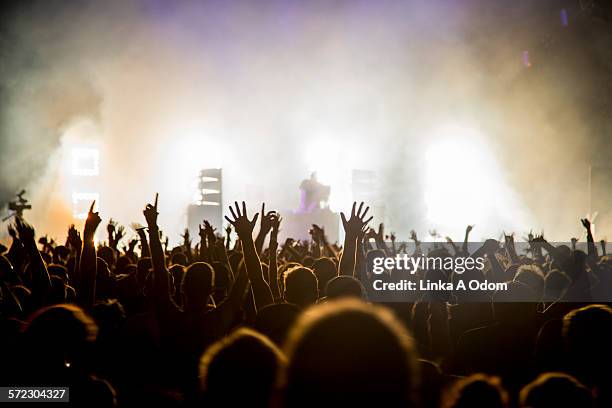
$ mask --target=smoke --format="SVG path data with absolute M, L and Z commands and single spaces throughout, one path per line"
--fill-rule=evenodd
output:
M 381 173 L 380 206 L 385 206 L 385 218 L 398 233 L 428 228 L 423 192 L 424 153 L 440 123 L 477 127 L 504 171 L 504 183 L 517 194 L 510 201 L 521 203 L 502 219 L 531 214 L 528 221 L 552 234 L 575 234 L 581 229 L 576 219 L 587 211 L 585 194 L 588 163 L 612 157 L 604 138 L 607 97 L 600 78 L 610 78 L 609 38 L 602 36 L 606 22 L 593 23 L 568 1 L 569 27 L 562 28 L 557 20 L 560 5 L 533 5 L 529 2 L 449 1 L 361 1 L 174 2 L 126 1 L 65 3 L 58 1 L 17 2 L 2 25 L 0 160 L 0 202 L 6 202 L 20 187 L 28 187 L 35 201 L 32 216 L 41 229 L 60 235 L 70 221 L 70 210 L 51 218 L 71 181 L 61 182 L 63 150 L 72 143 L 96 144 L 101 149 L 100 204 L 102 215 L 126 223 L 141 219 L 141 206 L 160 191 L 161 221 L 175 240 L 185 221 L 185 211 L 193 192 L 195 175 L 201 167 L 223 167 L 225 201 L 265 199 L 271 208 L 296 208 L 299 182 L 313 169 L 332 186 L 332 207 L 343 210 L 350 202 L 350 170 L 357 167 Z M 492 223 L 482 233 L 522 227 L 525 221 Z M 523 67 L 522 51 L 529 50 L 532 68 Z M 487 196 L 488 186 L 471 186 L 475 194 Z M 470 183 L 469 175 L 458 181 L 449 173 L 448 183 Z

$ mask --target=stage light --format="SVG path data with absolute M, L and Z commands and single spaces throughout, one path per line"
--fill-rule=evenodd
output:
M 515 220 L 520 216 L 525 217 L 520 208 L 511 188 L 507 184 L 498 164 L 484 137 L 477 130 L 461 126 L 449 125 L 435 130 L 430 137 L 433 141 L 425 151 L 425 176 L 424 199 L 426 207 L 426 216 L 429 223 L 444 234 L 461 234 L 467 224 L 479 224 L 479 233 L 499 232 L 487 230 L 488 223 L 503 228 L 518 228 Z
M 74 176 L 98 176 L 100 172 L 99 167 L 100 154 L 98 149 L 86 147 L 73 147 L 71 153 L 71 174 Z

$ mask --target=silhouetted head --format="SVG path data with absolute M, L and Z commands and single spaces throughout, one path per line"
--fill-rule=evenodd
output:
M 323 257 L 314 260 L 312 267 L 318 281 L 318 287 L 320 296 L 326 296 L 325 289 L 328 282 L 332 279 L 337 276 L 337 269 L 336 265 L 331 258 Z
M 120 274 L 126 273 L 125 272 L 125 268 L 132 262 L 131 260 L 128 256 L 122 255 L 117 260 L 115 267 L 115 273 Z
M 98 257 L 103 259 L 110 268 L 114 268 L 116 261 L 116 254 L 115 250 L 109 247 L 105 246 L 98 248 L 96 254 Z
M 520 408 L 546 408 L 569 407 L 578 407 L 587 408 L 592 407 L 593 402 L 590 390 L 583 385 L 571 376 L 564 373 L 559 373 L 552 372 L 541 374 L 538 378 L 524 387 L 520 393 Z
M 215 277 L 214 270 L 210 264 L 203 262 L 197 262 L 192 264 L 187 268 L 183 277 L 182 287 L 182 291 L 184 298 L 184 304 L 186 309 L 197 309 L 204 308 L 208 302 L 208 298 L 212 292 L 214 285 Z
M 185 254 L 181 252 L 176 252 L 178 253 L 173 254 L 171 258 L 171 262 L 173 265 L 178 264 L 178 265 L 187 266 L 188 264 L 188 260 Z
M 365 289 L 359 280 L 351 276 L 346 275 L 342 275 L 336 277 L 329 281 L 324 292 L 327 294 L 327 299 L 336 299 L 344 297 L 351 297 L 363 300 L 366 298 Z
M 563 336 L 566 350 L 569 358 L 572 371 L 580 381 L 589 386 L 596 384 L 600 386 L 611 377 L 610 369 L 612 362 L 612 309 L 605 305 L 591 305 L 570 311 L 563 319 Z
M 302 307 L 305 307 L 315 303 L 318 298 L 318 284 L 317 279 L 314 273 L 311 269 L 304 267 L 296 267 L 287 271 L 284 278 L 284 297 L 287 302 L 295 304 Z
M 389 310 L 351 299 L 345 299 L 317 305 L 303 313 L 290 333 L 285 348 L 289 361 L 284 377 L 284 402 L 286 407 L 311 407 L 323 404 L 327 406 L 363 406 L 412 407 L 412 394 L 417 382 L 416 357 L 412 339 L 408 332 Z
M 501 380 L 497 377 L 491 377 L 481 374 L 476 374 L 460 380 L 459 379 L 445 394 L 441 406 L 444 408 L 471 408 L 476 407 L 499 408 L 504 408 L 508 406 L 508 398 L 507 394 L 501 385 Z
M 546 276 L 544 280 L 544 301 L 554 301 L 562 297 L 571 284 L 571 279 L 564 273 L 556 269 L 552 269 Z
M 281 351 L 268 338 L 252 330 L 243 328 L 236 331 L 228 337 L 215 343 L 208 348 L 200 360 L 200 372 L 201 390 L 204 394 L 206 406 L 226 406 L 230 407 L 245 406 L 268 406 L 274 387 L 278 372 L 285 359 Z
M 297 319 L 301 311 L 299 307 L 293 304 L 287 303 L 278 303 L 268 305 L 258 310 L 254 326 L 257 331 L 265 335 L 278 345 L 283 345 L 290 328 Z
M 538 266 L 532 265 L 521 265 L 518 270 L 513 280 L 523 283 L 531 288 L 535 292 L 538 299 L 542 299 L 544 292 L 544 274 Z
M 63 279 L 55 275 L 50 275 L 51 288 L 48 300 L 49 304 L 57 304 L 66 302 L 66 288 Z
M 118 331 L 122 327 L 126 320 L 126 313 L 121 303 L 116 300 L 109 300 L 111 301 L 100 302 L 96 303 L 92 311 L 92 315 L 96 322 L 99 328 L 99 335 L 100 339 L 108 336 L 115 335 Z
M 68 280 L 68 277 L 67 268 L 62 265 L 56 264 L 52 264 L 47 266 L 47 268 L 49 275 L 56 276 L 60 278 L 65 282 L 69 281 Z
M 146 281 L 152 267 L 151 258 L 149 257 L 144 257 L 139 259 L 137 263 L 137 281 L 138 285 L 141 289 L 145 287 Z
M 34 364 L 38 374 L 49 374 L 61 371 L 65 368 L 80 363 L 83 355 L 89 345 L 96 339 L 98 328 L 94 321 L 80 308 L 74 305 L 62 304 L 40 309 L 29 318 L 23 329 L 23 345 L 28 354 L 27 355 L 30 364 Z

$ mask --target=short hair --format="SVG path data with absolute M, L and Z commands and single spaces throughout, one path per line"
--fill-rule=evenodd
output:
M 590 390 L 573 377 L 564 373 L 551 372 L 542 374 L 532 382 L 526 385 L 520 392 L 520 406 L 523 408 L 554 408 L 562 406 L 575 407 L 591 407 L 593 402 Z
M 294 267 L 286 272 L 284 277 L 285 299 L 289 302 L 304 307 L 316 302 L 318 298 L 318 281 L 316 276 L 310 268 L 302 267 Z
M 564 316 L 563 321 L 562 333 L 564 344 L 570 360 L 572 371 L 580 381 L 590 386 L 596 383 L 606 375 L 612 362 L 612 350 L 610 346 L 612 342 L 612 308 L 606 305 L 596 304 L 575 309 Z
M 508 404 L 508 395 L 501 385 L 501 380 L 497 377 L 480 374 L 475 374 L 465 378 L 461 379 L 454 383 L 444 395 L 441 406 L 443 408 L 469 408 L 477 406 L 483 406 L 489 408 L 505 408 Z
M 534 265 L 521 265 L 518 270 L 514 278 L 514 280 L 525 284 L 535 291 L 537 296 L 540 298 L 544 295 L 544 287 L 545 283 L 544 274 L 538 266 Z
M 327 257 L 322 257 L 315 260 L 312 266 L 312 268 L 318 280 L 318 285 L 319 293 L 324 296 L 328 296 L 325 291 L 327 283 L 338 275 L 337 267 L 333 260 Z
M 172 255 L 171 260 L 171 264 L 175 265 L 176 264 L 184 266 L 188 266 L 188 260 L 185 254 L 181 252 L 177 252 Z
M 285 387 L 283 395 L 285 407 L 326 405 L 339 404 L 343 406 L 374 404 L 384 406 L 411 406 L 413 394 L 418 378 L 414 342 L 408 331 L 388 309 L 352 299 L 343 299 L 314 306 L 301 315 L 289 335 L 285 348 L 289 362 L 282 378 Z
M 211 293 L 214 286 L 215 277 L 214 270 L 211 265 L 205 262 L 195 262 L 187 268 L 184 274 L 181 288 L 183 293 L 187 299 L 195 299 L 202 296 L 205 300 L 210 293 Z
M 200 358 L 200 389 L 204 394 L 206 401 L 214 406 L 218 404 L 233 406 L 237 403 L 247 402 L 256 406 L 267 406 L 275 385 L 278 371 L 285 361 L 284 354 L 267 338 L 254 330 L 243 328 L 237 330 L 227 337 L 211 345 Z
M 341 275 L 330 280 L 327 285 L 325 291 L 328 299 L 335 299 L 343 297 L 352 297 L 360 299 L 365 299 L 365 289 L 359 280 L 351 276 L 345 275 Z

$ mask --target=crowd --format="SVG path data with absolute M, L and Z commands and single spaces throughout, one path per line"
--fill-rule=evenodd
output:
M 587 234 L 588 252 L 564 245 L 553 246 L 541 236 L 529 237 L 530 252 L 518 254 L 511 235 L 502 242 L 487 240 L 481 248 L 487 259 L 483 275 L 492 280 L 508 282 L 509 291 L 488 293 L 480 302 L 465 302 L 457 293 L 440 296 L 424 292 L 418 302 L 371 303 L 367 298 L 368 261 L 379 255 L 392 256 L 406 249 L 395 245 L 395 236 L 369 228 L 368 208 L 354 204 L 350 214 L 341 214 L 345 238 L 342 244 L 328 242 L 324 229 L 313 224 L 310 241 L 277 240 L 283 222 L 278 212 L 262 210 L 249 218 L 245 203 L 230 206 L 227 230 L 220 232 L 204 220 L 196 241 L 186 232 L 181 245 L 171 249 L 158 224 L 158 197 L 143 210 L 146 227 L 135 226 L 139 239 L 127 239 L 125 229 L 111 221 L 107 227 L 108 238 L 98 246 L 93 239 L 102 220 L 92 204 L 82 232 L 70 226 L 64 245 L 43 236 L 37 241 L 34 228 L 20 217 L 9 226 L 12 246 L 0 249 L 0 338 L 1 386 L 70 386 L 70 405 L 83 407 L 198 406 L 310 407 L 315 406 L 452 407 L 612 407 L 612 309 L 604 304 L 579 303 L 585 290 L 595 293 L 612 279 L 612 262 L 606 255 L 605 242 L 595 243 L 588 220 L 582 220 Z M 442 247 L 454 257 L 465 253 L 471 228 L 467 227 L 463 246 L 450 241 Z M 540 302 L 506 302 L 527 293 Z M 426 271 L 448 282 L 458 277 L 440 271 Z

